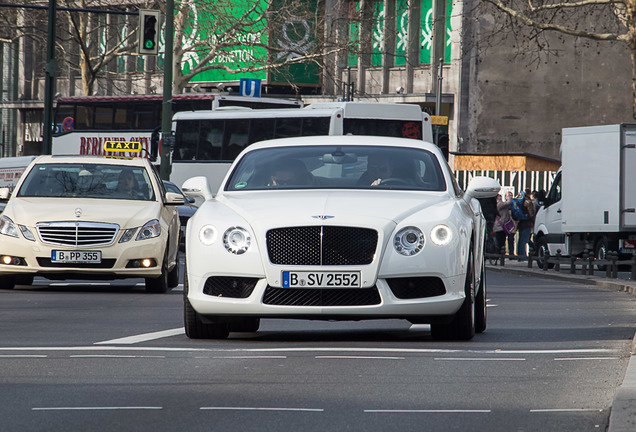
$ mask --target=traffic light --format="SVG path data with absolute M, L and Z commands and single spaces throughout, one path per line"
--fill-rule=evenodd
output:
M 138 50 L 139 54 L 154 55 L 158 54 L 158 46 L 160 23 L 160 11 L 156 10 L 140 10 L 139 13 L 138 44 Z

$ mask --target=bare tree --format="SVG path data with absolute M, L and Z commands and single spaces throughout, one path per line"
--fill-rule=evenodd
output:
M 547 34 L 553 33 L 604 42 L 624 43 L 630 52 L 632 67 L 633 116 L 636 120 L 636 0 L 575 0 L 571 1 L 531 0 L 480 0 L 482 5 L 491 5 L 504 14 L 505 19 L 499 21 L 497 31 L 513 33 L 517 37 L 525 30 L 525 36 L 516 39 L 527 46 L 533 44 L 535 56 L 551 55 L 550 43 Z

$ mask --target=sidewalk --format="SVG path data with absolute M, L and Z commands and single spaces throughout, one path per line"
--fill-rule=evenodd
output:
M 564 280 L 581 283 L 608 287 L 617 291 L 627 292 L 632 295 L 636 295 L 636 281 L 628 279 L 610 279 L 605 277 L 605 273 L 597 272 L 596 276 L 587 276 L 571 274 L 566 271 L 557 272 L 553 269 L 545 270 L 538 268 L 534 262 L 532 268 L 528 268 L 528 263 L 509 260 L 505 260 L 505 266 L 492 265 L 486 260 L 486 270 L 490 271 L 524 275 L 536 277 Z M 608 432 L 636 432 L 636 336 L 632 342 L 631 356 L 623 382 L 616 390 L 611 408 Z

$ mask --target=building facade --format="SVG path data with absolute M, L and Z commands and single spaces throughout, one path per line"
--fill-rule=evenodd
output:
M 441 114 L 449 123 L 438 128 L 439 145 L 454 153 L 527 153 L 558 159 L 561 127 L 624 122 L 632 121 L 631 68 L 628 50 L 620 44 L 594 43 L 573 38 L 554 38 L 558 55 L 543 63 L 530 64 L 520 59 L 513 38 L 492 47 L 486 47 L 485 37 L 499 17 L 494 13 L 474 12 L 475 0 L 314 0 L 310 5 L 320 17 L 315 28 L 306 23 L 292 23 L 316 32 L 316 41 L 326 55 L 320 67 L 309 73 L 309 81 L 297 75 L 296 82 L 284 82 L 270 72 L 233 74 L 229 72 L 200 74 L 191 79 L 183 91 L 214 91 L 235 89 L 240 77 L 261 78 L 266 94 L 301 97 L 306 104 L 319 101 L 344 99 L 418 104 L 430 114 Z M 0 103 L 0 157 L 37 154 L 41 150 L 45 46 L 32 28 L 26 38 L 0 39 L 1 86 Z M 113 58 L 100 69 L 92 90 L 93 94 L 149 94 L 162 88 L 163 57 L 141 56 L 131 53 Z M 127 8 L 129 15 L 92 15 L 88 26 L 117 30 L 94 31 L 92 48 L 97 54 L 110 51 L 108 31 L 116 35 L 136 26 L 134 12 L 139 6 L 132 5 Z M 85 90 L 77 68 L 61 67 L 56 72 L 56 92 L 64 96 L 82 95 Z M 310 39 L 292 40 L 283 30 L 282 37 L 271 36 L 269 43 L 278 40 L 298 50 L 313 43 Z M 72 64 L 80 53 L 71 39 L 58 40 Z M 21 25 L 44 11 L 16 11 L 16 22 Z M 245 54 L 237 49 L 212 61 L 234 63 Z M 61 17 L 57 26 L 70 26 L 68 19 Z M 246 33 L 245 40 L 257 37 Z

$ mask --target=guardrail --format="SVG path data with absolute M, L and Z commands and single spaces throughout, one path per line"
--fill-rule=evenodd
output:
M 603 259 L 596 259 L 593 252 L 587 250 L 579 257 L 565 257 L 561 255 L 560 250 L 558 250 L 556 255 L 543 258 L 537 257 L 531 248 L 529 256 L 525 257 L 507 255 L 502 249 L 502 253 L 486 253 L 485 256 L 490 262 L 493 265 L 505 266 L 506 259 L 516 261 L 520 260 L 527 261 L 527 268 L 533 268 L 533 263 L 536 263 L 538 267 L 544 271 L 551 269 L 558 272 L 562 272 L 562 266 L 566 266 L 570 274 L 577 274 L 577 267 L 580 267 L 580 274 L 594 276 L 603 276 L 614 279 L 618 279 L 618 270 L 620 266 L 630 267 L 631 273 L 630 280 L 636 280 L 636 254 L 630 260 L 619 260 L 619 255 L 617 251 L 608 251 Z

